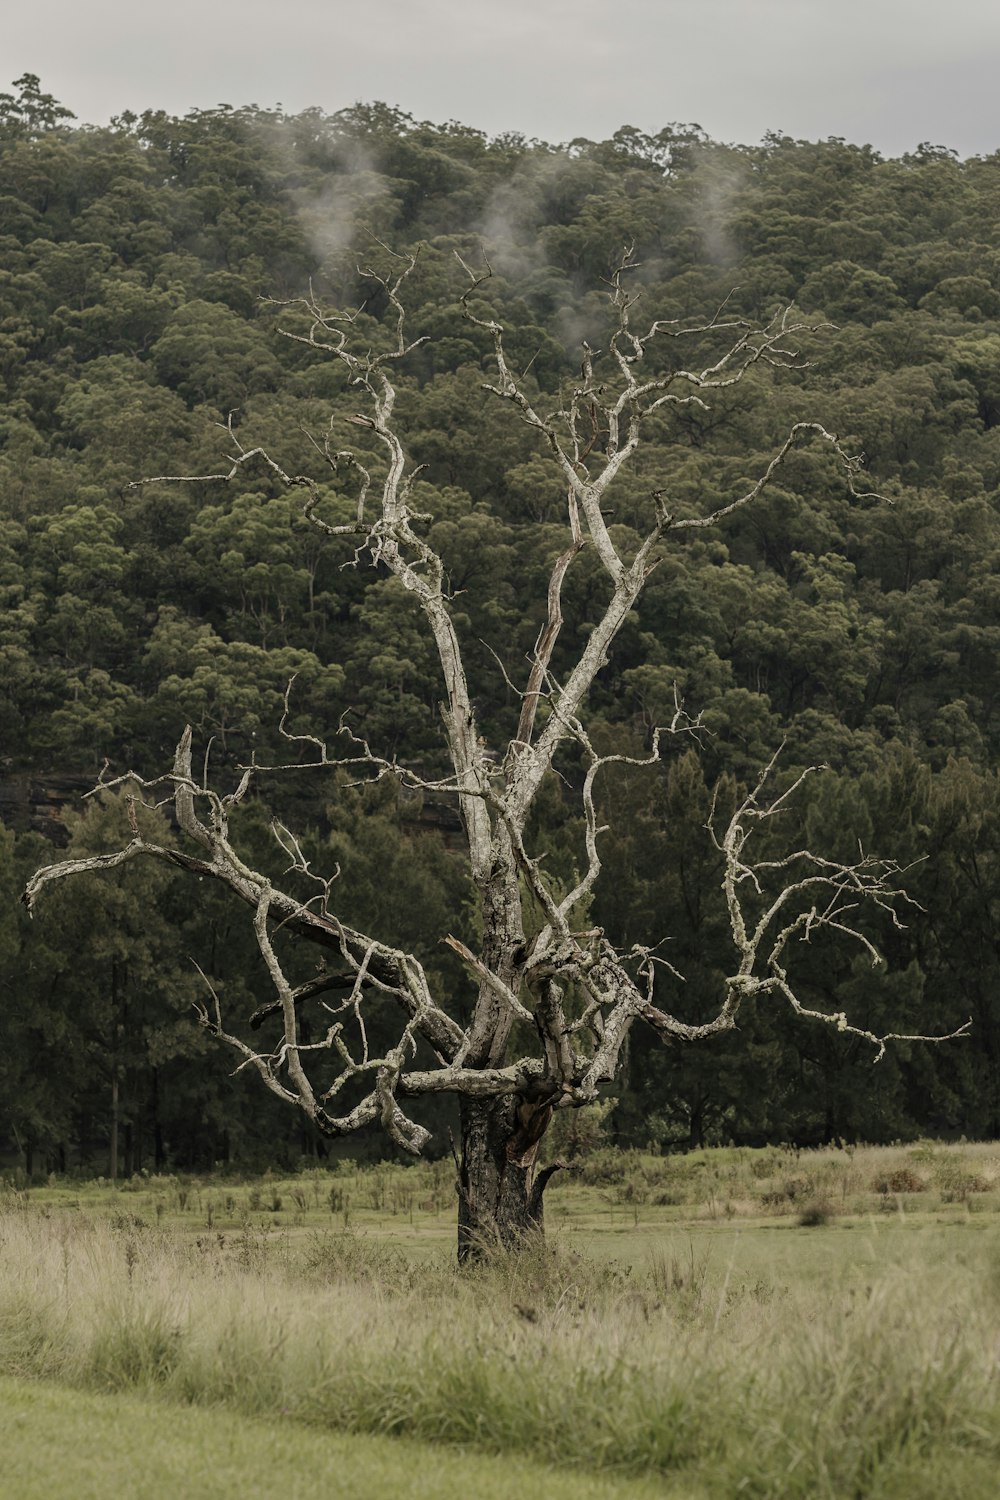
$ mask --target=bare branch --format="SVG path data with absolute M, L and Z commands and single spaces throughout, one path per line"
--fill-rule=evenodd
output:
M 562 626 L 561 591 L 565 576 L 571 564 L 583 547 L 576 496 L 571 489 L 568 495 L 571 544 L 557 559 L 549 581 L 548 592 L 548 618 L 536 643 L 534 660 L 522 706 L 516 737 L 518 744 L 527 746 L 530 742 L 542 684 L 545 679 L 554 648 Z

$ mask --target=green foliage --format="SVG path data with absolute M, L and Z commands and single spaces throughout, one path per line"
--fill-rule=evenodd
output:
M 55 100 L 54 96 L 42 92 L 39 79 L 35 74 L 26 73 L 14 81 L 13 88 L 20 90 L 16 96 L 7 92 L 0 92 L 0 138 L 33 138 L 43 131 L 54 129 L 62 122 L 74 119 L 73 113 Z

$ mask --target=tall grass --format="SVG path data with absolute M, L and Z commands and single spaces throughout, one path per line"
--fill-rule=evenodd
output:
M 972 1235 L 959 1263 L 943 1264 L 928 1256 L 921 1231 L 884 1236 L 867 1260 L 867 1275 L 819 1288 L 746 1271 L 736 1235 L 727 1264 L 713 1268 L 681 1236 L 667 1243 L 639 1271 L 545 1246 L 459 1274 L 446 1259 L 412 1262 L 393 1246 L 340 1229 L 293 1241 L 245 1225 L 240 1234 L 187 1240 L 119 1216 L 117 1224 L 50 1210 L 39 1212 L 20 1200 L 0 1213 L 0 1365 L 6 1372 L 100 1390 L 154 1392 L 173 1400 L 283 1416 L 346 1431 L 399 1434 L 597 1468 L 659 1473 L 687 1471 L 712 1494 L 790 1497 L 922 1495 L 905 1477 L 973 1460 L 1000 1462 L 1000 1392 L 997 1387 L 1000 1268 L 996 1231 Z M 805 1242 L 818 1230 L 787 1228 Z

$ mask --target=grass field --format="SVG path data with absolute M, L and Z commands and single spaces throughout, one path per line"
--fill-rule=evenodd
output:
M 0 1496 L 4 1500 L 106 1500 L 109 1495 L 125 1500 L 275 1500 L 371 1500 L 403 1495 L 409 1500 L 465 1500 L 515 1500 L 538 1487 L 553 1500 L 696 1500 L 698 1492 L 683 1485 L 669 1489 L 653 1481 L 564 1473 L 520 1460 L 459 1452 L 397 1439 L 320 1432 L 279 1420 L 252 1419 L 224 1411 L 176 1407 L 126 1394 L 110 1398 L 46 1384 L 0 1379 L 0 1410 L 3 1414 Z
M 291 1495 L 311 1495 L 329 1445 L 353 1442 L 360 1496 L 370 1468 L 382 1493 L 417 1494 L 428 1464 L 456 1465 L 433 1493 L 509 1494 L 532 1479 L 557 1496 L 559 1473 L 574 1492 L 698 1497 L 993 1497 L 1000 1450 L 1000 1158 L 996 1147 L 919 1145 L 877 1151 L 717 1151 L 673 1159 L 599 1153 L 548 1196 L 549 1244 L 459 1274 L 453 1266 L 454 1186 L 445 1165 L 323 1172 L 245 1182 L 137 1178 L 126 1184 L 9 1184 L 0 1201 L 0 1366 L 20 1415 L 16 1451 L 60 1452 L 52 1433 L 108 1429 L 103 1465 L 121 1462 L 115 1414 L 134 1402 L 151 1434 L 165 1433 L 162 1462 L 200 1466 L 215 1489 L 178 1480 L 174 1493 L 260 1495 L 279 1464 Z M 69 1437 L 38 1495 L 83 1495 Z M 134 1494 L 171 1494 L 168 1468 Z M 6 1443 L 1 1485 L 10 1483 Z

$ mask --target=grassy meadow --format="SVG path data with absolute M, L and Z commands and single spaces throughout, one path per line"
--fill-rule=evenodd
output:
M 354 1476 L 346 1493 L 453 1494 L 520 1495 L 532 1479 L 557 1494 L 700 1497 L 993 1497 L 1000 1458 L 1000 1147 L 919 1143 L 895 1148 L 807 1152 L 727 1149 L 668 1158 L 598 1151 L 549 1188 L 546 1245 L 458 1272 L 453 1264 L 454 1176 L 450 1163 L 339 1169 L 244 1181 L 136 1177 L 126 1183 L 3 1184 L 0 1205 L 0 1402 L 19 1415 L 0 1470 L 0 1491 L 39 1442 L 55 1465 L 65 1443 L 64 1492 L 54 1471 L 9 1494 L 81 1495 L 78 1430 L 94 1434 L 95 1492 L 121 1487 L 106 1466 L 122 1462 L 116 1431 L 147 1427 L 146 1458 L 198 1466 L 205 1483 L 151 1476 L 142 1494 L 263 1495 L 276 1463 L 292 1495 L 318 1495 L 317 1472 Z M 125 1411 L 146 1414 L 114 1427 Z

